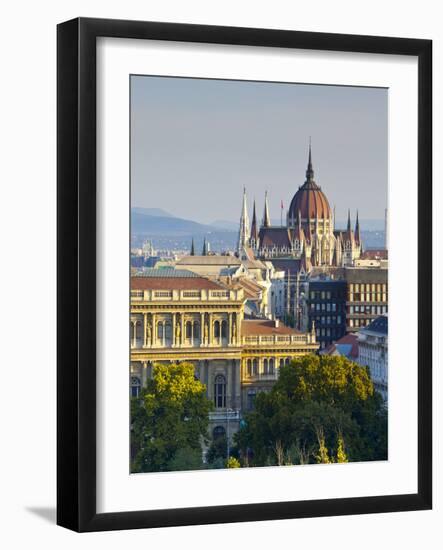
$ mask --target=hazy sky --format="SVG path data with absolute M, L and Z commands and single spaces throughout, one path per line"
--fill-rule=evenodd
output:
M 327 196 L 332 208 L 335 204 L 337 220 L 346 218 L 348 206 L 353 214 L 358 207 L 360 218 L 383 219 L 387 193 L 387 105 L 388 91 L 383 89 L 257 82 L 134 76 L 131 80 L 131 132 L 132 206 L 162 208 L 176 216 L 205 223 L 220 219 L 237 221 L 240 215 L 243 185 L 247 191 L 250 214 L 255 196 L 260 220 L 262 216 L 265 189 L 269 195 L 271 218 L 280 219 L 280 203 L 282 199 L 286 211 L 295 192 L 305 179 L 309 138 L 312 137 L 312 150 L 315 179 Z

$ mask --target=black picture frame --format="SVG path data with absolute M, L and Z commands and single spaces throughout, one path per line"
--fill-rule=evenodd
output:
M 57 209 L 58 253 L 57 303 L 57 424 L 57 524 L 78 532 L 311 517 L 431 509 L 432 503 L 432 162 L 432 44 L 430 40 L 348 35 L 152 22 L 79 18 L 57 25 L 57 58 L 57 174 L 58 190 Z M 107 37 L 288 48 L 416 56 L 418 60 L 418 356 L 418 490 L 416 494 L 220 506 L 97 514 L 96 509 L 96 219 L 96 41 L 97 37 Z

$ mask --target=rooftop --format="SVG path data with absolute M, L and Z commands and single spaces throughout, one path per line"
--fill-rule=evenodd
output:
M 165 269 L 151 269 L 147 274 L 131 276 L 131 289 L 136 290 L 226 290 L 223 285 L 185 270 L 175 270 L 167 268 Z
M 358 358 L 358 338 L 357 334 L 351 334 L 353 333 L 345 335 L 334 343 L 329 346 L 325 351 L 325 354 L 332 355 L 336 352 L 343 356 L 347 357 L 348 359 L 355 360 Z
M 267 335 L 294 335 L 301 334 L 301 332 L 295 329 L 288 327 L 280 322 L 276 327 L 275 321 L 264 319 L 260 319 L 258 320 L 243 320 L 241 325 L 242 335 L 244 336 Z
M 387 315 L 383 315 L 378 317 L 374 320 L 367 326 L 360 330 L 363 331 L 367 331 L 379 333 L 383 335 L 387 335 L 388 333 L 388 317 Z
M 228 255 L 224 256 L 220 255 L 206 256 L 200 255 L 202 256 L 185 256 L 180 259 L 177 263 L 177 265 L 182 266 L 202 265 L 215 266 L 241 266 L 241 261 L 237 257 Z

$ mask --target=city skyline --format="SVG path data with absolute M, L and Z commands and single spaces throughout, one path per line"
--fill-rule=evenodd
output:
M 210 224 L 217 220 L 238 221 L 244 186 L 247 190 L 249 212 L 255 198 L 258 215 L 261 219 L 265 192 L 268 191 L 271 219 L 280 220 L 282 200 L 284 221 L 291 197 L 304 182 L 309 140 L 311 136 L 315 179 L 329 199 L 331 208 L 335 206 L 337 220 L 346 220 L 349 207 L 354 218 L 357 209 L 361 219 L 384 219 L 387 193 L 387 90 L 378 88 L 362 88 L 297 84 L 265 83 L 137 76 L 131 78 L 131 183 L 133 207 L 162 208 L 174 216 Z M 204 212 L 195 197 L 203 196 L 208 191 L 213 200 L 205 201 Z

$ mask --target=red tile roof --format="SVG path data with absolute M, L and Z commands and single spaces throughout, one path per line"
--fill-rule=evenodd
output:
M 131 290 L 203 290 L 225 290 L 225 287 L 211 280 L 201 277 L 192 277 L 188 278 L 184 277 L 144 277 L 131 277 Z
M 275 334 L 282 335 L 291 335 L 300 334 L 300 331 L 296 330 L 285 325 L 280 322 L 278 327 L 275 326 L 275 322 L 271 320 L 243 320 L 241 325 L 242 335 L 244 336 L 267 335 L 271 335 Z

